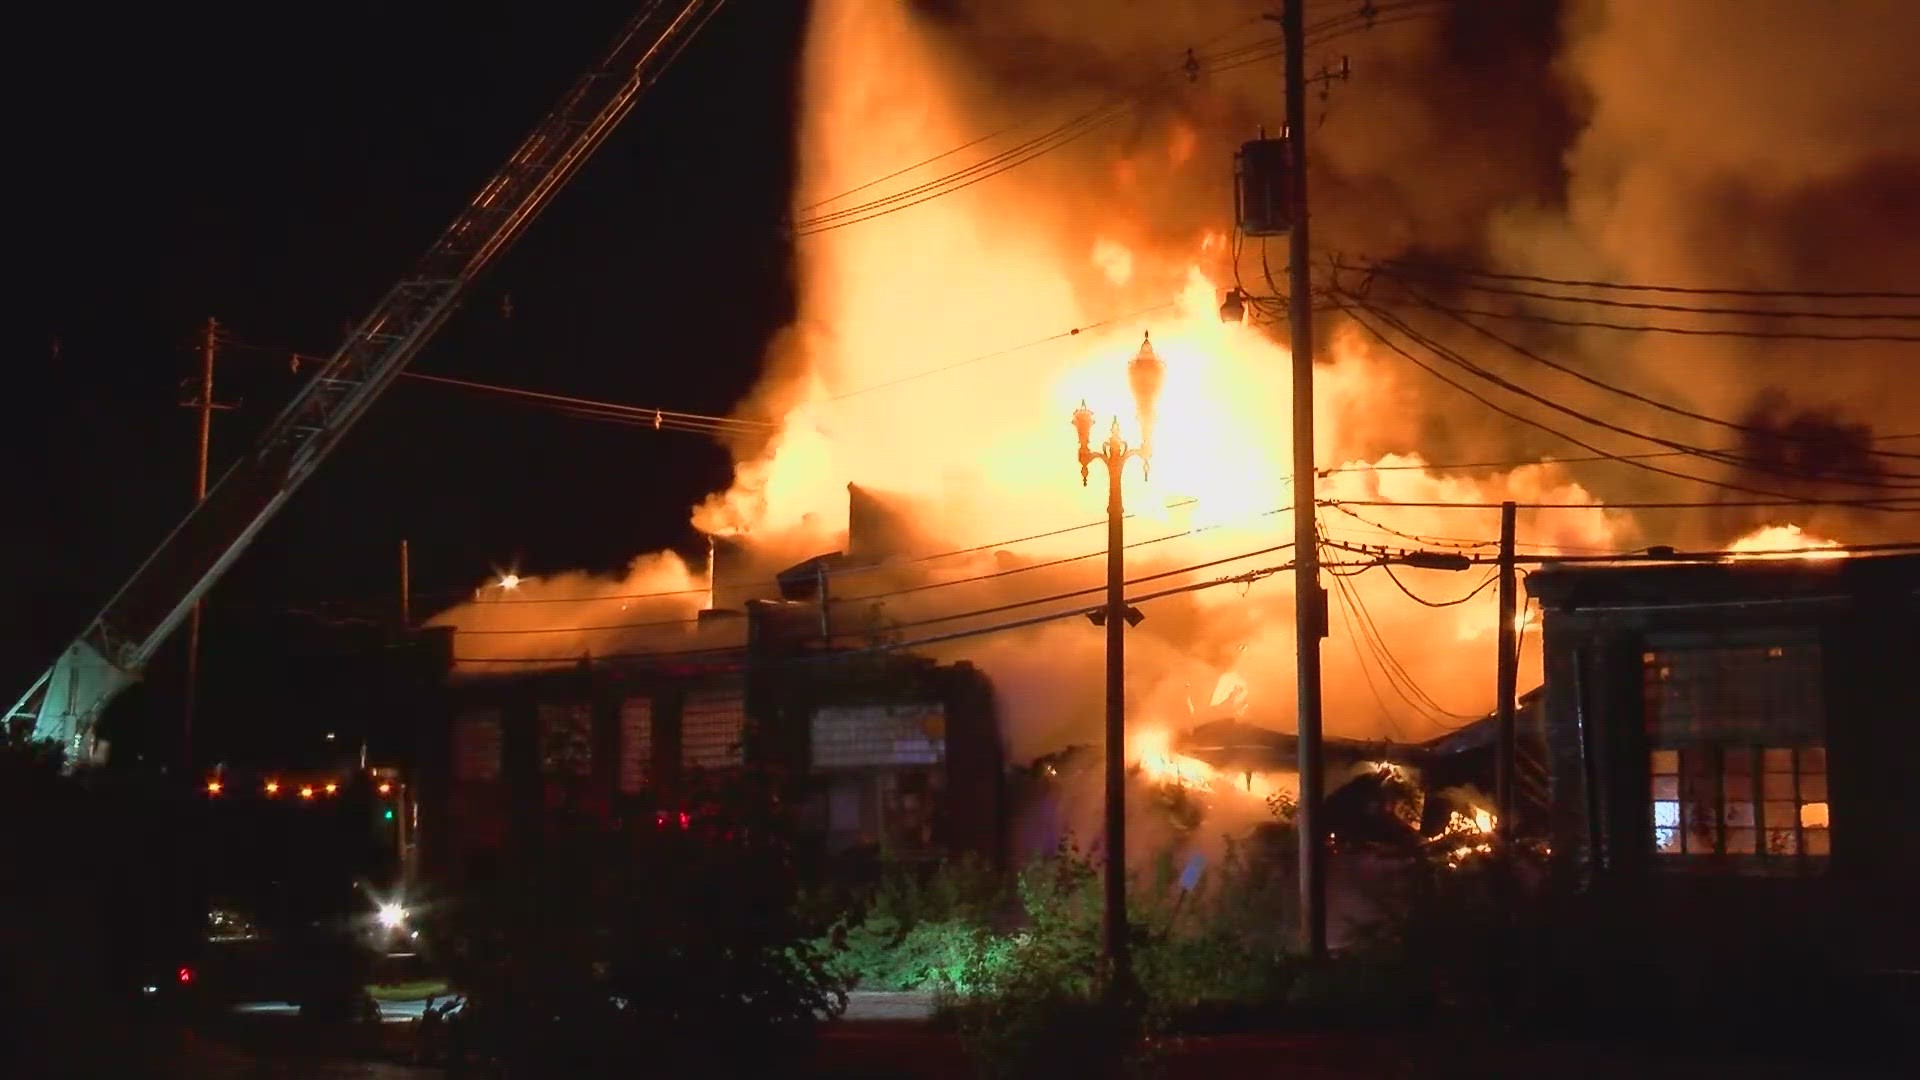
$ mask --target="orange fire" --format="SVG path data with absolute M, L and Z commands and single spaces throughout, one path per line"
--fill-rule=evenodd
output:
M 736 444 L 735 482 L 694 511 L 695 525 L 749 546 L 765 575 L 846 543 L 848 484 L 914 497 L 926 553 L 979 549 L 834 581 L 844 615 L 912 623 L 1099 584 L 1106 492 L 1100 465 L 1082 487 L 1069 418 L 1081 400 L 1135 444 L 1140 434 L 1125 367 L 1147 332 L 1165 367 L 1150 471 L 1135 461 L 1124 470 L 1128 575 L 1168 574 L 1145 590 L 1283 566 L 1292 554 L 1291 383 L 1281 327 L 1220 321 L 1219 292 L 1236 284 L 1226 237 L 1232 204 L 1220 181 L 1232 146 L 1172 125 L 1162 132 L 1173 153 L 1137 153 L 1131 190 L 1111 186 L 1116 147 L 1098 138 L 943 196 L 799 239 L 800 318 L 770 349 L 767 378 L 739 412 L 779 426 L 775 437 Z M 1528 552 L 1631 549 L 1630 525 L 1552 462 L 1499 471 L 1432 471 L 1412 443 L 1431 382 L 1351 329 L 1331 324 L 1315 400 L 1319 498 L 1370 504 L 1321 514 L 1329 543 L 1403 548 L 1478 542 L 1488 552 L 1499 533 L 1498 509 L 1433 510 L 1372 505 L 1383 501 L 1571 504 L 1595 509 L 1521 512 L 1520 536 Z M 915 21 L 911 6 L 824 0 L 814 7 L 805 63 L 796 220 L 835 212 L 970 164 L 966 153 L 881 185 L 853 190 L 1017 120 L 984 108 L 955 55 Z M 1328 734 L 1415 741 L 1492 707 L 1497 608 L 1493 590 L 1444 609 L 1415 604 L 1378 570 L 1332 579 L 1325 676 Z M 461 630 L 455 650 L 469 672 L 495 672 L 533 661 L 709 644 L 740 630 L 696 630 L 692 619 L 707 602 L 707 567 L 664 553 L 638 557 L 627 575 L 527 575 L 436 618 Z M 1182 716 L 1188 684 L 1216 677 L 1220 657 L 1236 653 L 1259 710 L 1247 722 L 1290 730 L 1294 641 L 1289 574 L 1142 603 L 1147 621 L 1128 636 L 1129 715 Z M 1000 685 L 1025 689 L 1001 695 L 1009 757 L 1025 761 L 1098 731 L 1101 635 L 1074 618 L 929 649 L 979 665 Z M 1244 790 L 1248 784 L 1167 752 L 1167 736 L 1138 731 L 1142 767 L 1178 782 Z M 1377 640 L 1450 718 L 1410 708 L 1385 689 Z M 1400 568 L 1399 581 L 1423 596 L 1445 600 L 1469 591 L 1478 574 Z M 978 628 L 1048 608 L 945 622 L 925 632 Z M 1265 292 L 1256 254 L 1242 268 L 1247 288 Z M 1082 557 L 1042 571 L 984 578 L 1007 569 Z M 1175 228 L 1197 206 L 1218 206 L 1209 220 Z M 1526 651 L 1523 685 L 1537 680 L 1538 650 Z M 860 55 L 890 57 L 885 65 L 850 63 Z M 1341 547 L 1329 559 L 1365 560 Z
M 1490 853 L 1492 849 L 1491 841 L 1498 819 L 1492 811 L 1476 806 L 1469 806 L 1467 812 L 1450 811 L 1448 823 L 1433 842 L 1444 850 L 1448 866 L 1456 868 L 1474 857 Z
M 1206 792 L 1215 790 L 1213 781 L 1217 774 L 1214 767 L 1201 760 L 1171 751 L 1171 737 L 1165 729 L 1150 728 L 1129 734 L 1128 742 L 1137 755 L 1137 764 L 1151 781 Z
M 1742 553 L 1729 556 L 1735 559 L 1843 559 L 1847 557 L 1839 542 L 1805 533 L 1799 526 L 1793 524 L 1766 525 L 1733 541 L 1728 547 L 1729 552 Z

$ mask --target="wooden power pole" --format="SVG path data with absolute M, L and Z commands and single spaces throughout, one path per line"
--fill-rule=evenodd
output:
M 1295 598 L 1297 649 L 1297 751 L 1299 790 L 1297 825 L 1300 848 L 1300 893 L 1303 936 L 1311 958 L 1318 960 L 1327 956 L 1327 846 L 1322 808 L 1324 770 L 1321 683 L 1321 641 L 1326 634 L 1327 598 L 1319 582 L 1314 441 L 1314 373 L 1308 217 L 1303 10 L 1305 0 L 1285 0 L 1281 21 L 1284 38 L 1286 135 L 1291 157 L 1289 175 L 1289 312 L 1292 377 Z
M 194 491 L 196 507 L 206 499 L 210 449 L 211 417 L 215 408 L 214 387 L 218 340 L 218 322 L 210 316 L 205 326 L 201 347 L 201 374 L 197 395 L 189 404 L 198 411 L 197 463 Z M 198 693 L 200 644 L 204 601 L 196 601 L 190 615 L 181 754 L 183 769 L 191 773 L 194 767 L 193 742 Z
M 1513 837 L 1516 781 L 1516 708 L 1518 661 L 1516 595 L 1516 503 L 1509 501 L 1502 503 L 1498 576 L 1498 603 L 1496 713 L 1498 732 L 1496 767 L 1497 834 L 1505 839 Z
M 400 628 L 403 637 L 411 631 L 411 594 L 409 541 L 403 537 L 399 543 L 399 600 Z

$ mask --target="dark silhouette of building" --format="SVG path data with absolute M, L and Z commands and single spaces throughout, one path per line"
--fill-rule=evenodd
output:
M 1543 727 L 1551 772 L 1550 829 L 1557 867 L 1576 889 L 1617 897 L 1619 910 L 1633 910 L 1648 934 L 1747 936 L 1755 955 L 1805 955 L 1830 967 L 1857 972 L 1920 968 L 1920 811 L 1911 780 L 1920 751 L 1920 556 L 1544 568 L 1528 581 L 1543 606 L 1546 689 Z

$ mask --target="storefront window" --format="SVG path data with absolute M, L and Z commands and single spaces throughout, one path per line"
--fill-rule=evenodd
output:
M 1650 749 L 1651 839 L 1655 853 L 1670 856 L 1735 856 L 1762 859 L 1818 858 L 1830 854 L 1828 772 L 1820 689 L 1821 660 L 1817 643 L 1801 642 L 1769 645 L 1661 647 L 1644 653 L 1646 729 Z

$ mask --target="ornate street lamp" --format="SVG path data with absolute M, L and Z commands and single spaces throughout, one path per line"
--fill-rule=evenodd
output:
M 1122 997 L 1135 988 L 1129 951 L 1126 894 L 1124 671 L 1124 629 L 1141 621 L 1142 614 L 1126 605 L 1124 593 L 1124 510 L 1122 482 L 1126 461 L 1138 457 L 1145 473 L 1149 472 L 1158 398 L 1164 379 L 1164 364 L 1153 350 L 1149 334 L 1128 366 L 1128 376 L 1141 431 L 1141 446 L 1130 448 L 1121 436 L 1118 416 L 1113 417 L 1106 440 L 1097 450 L 1091 443 L 1096 414 L 1083 402 L 1073 415 L 1083 487 L 1088 483 L 1091 463 L 1104 462 L 1109 480 L 1108 521 L 1107 600 L 1105 607 L 1091 618 L 1104 627 L 1107 636 L 1105 742 L 1105 891 L 1103 949 L 1109 994 Z

